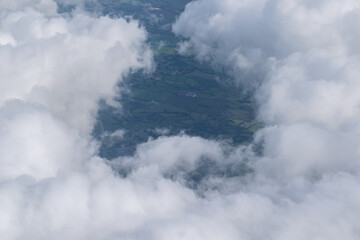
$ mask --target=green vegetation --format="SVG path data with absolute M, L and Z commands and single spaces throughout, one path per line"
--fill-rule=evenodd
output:
M 171 23 L 175 21 L 177 15 L 182 12 L 184 7 L 188 0 L 178 0 L 174 1 L 166 0 L 152 0 L 148 1 L 142 0 L 133 1 L 121 0 L 103 0 L 102 5 L 103 12 L 111 16 L 131 15 L 140 20 L 149 33 L 149 42 L 153 47 L 155 53 L 156 71 L 150 74 L 139 72 L 131 75 L 122 86 L 130 90 L 122 95 L 120 101 L 123 107 L 120 111 L 104 105 L 99 114 L 98 122 L 94 134 L 99 137 L 105 132 L 113 132 L 119 129 L 125 129 L 124 137 L 108 144 L 103 143 L 101 151 L 102 156 L 110 158 L 126 154 L 131 154 L 138 143 L 147 141 L 149 137 L 155 138 L 165 133 L 171 135 L 184 131 L 188 134 L 207 138 L 226 139 L 238 143 L 250 141 L 254 132 L 260 127 L 254 120 L 254 105 L 250 97 L 245 95 L 229 81 L 228 77 L 222 71 L 216 71 L 206 63 L 200 63 L 191 56 L 182 56 L 177 53 L 176 47 L 179 40 L 171 32 Z M 155 17 L 159 22 L 150 20 Z

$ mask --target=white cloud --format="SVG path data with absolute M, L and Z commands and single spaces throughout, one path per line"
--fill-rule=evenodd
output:
M 202 0 L 190 3 L 173 27 L 175 32 L 189 38 L 187 43 L 199 57 L 210 56 L 215 64 L 225 64 L 233 69 L 234 77 L 245 84 L 251 84 L 252 79 L 246 78 L 242 75 L 245 71 L 250 71 L 261 80 L 259 89 L 256 89 L 259 108 L 259 118 L 267 125 L 285 125 L 268 132 L 286 131 L 285 128 L 291 131 L 299 124 L 305 129 L 309 129 L 308 135 L 301 138 L 301 134 L 296 134 L 299 139 L 299 143 L 311 141 L 311 134 L 316 135 L 327 131 L 325 139 L 333 138 L 332 143 L 343 136 L 348 136 L 350 141 L 352 134 L 357 134 L 358 122 L 360 117 L 358 108 L 360 101 L 357 93 L 360 88 L 357 79 L 358 73 L 359 54 L 350 39 L 356 39 L 358 34 L 348 31 L 344 31 L 350 19 L 356 19 L 360 14 L 358 1 L 341 1 L 300 2 L 295 0 L 287 1 L 222 1 Z M 323 151 L 333 148 L 325 144 Z M 296 143 L 292 152 L 297 155 Z
M 151 68 L 152 55 L 145 43 L 146 33 L 136 22 L 104 17 L 94 18 L 79 10 L 66 17 L 54 13 L 54 1 L 28 1 L 13 3 L 3 0 L 0 22 L 0 76 L 0 239 L 245 239 L 359 239 L 360 231 L 357 220 L 360 213 L 359 143 L 357 64 L 358 66 L 357 34 L 347 25 L 358 20 L 358 3 L 354 1 L 264 1 L 202 0 L 189 4 L 174 28 L 176 32 L 190 38 L 183 50 L 192 48 L 200 57 L 231 68 L 235 77 L 255 76 L 261 80 L 257 95 L 259 106 L 259 117 L 267 126 L 257 133 L 256 139 L 251 146 L 232 147 L 224 143 L 186 136 L 164 137 L 139 145 L 134 156 L 120 158 L 110 164 L 97 156 L 99 145 L 90 135 L 95 119 L 99 100 L 104 99 L 110 103 L 117 92 L 116 85 L 132 69 Z M 253 152 L 255 147 L 261 150 L 262 154 Z M 121 137 L 121 132 L 114 137 Z
M 257 142 L 263 145 L 262 155 L 251 161 L 255 178 L 244 187 L 247 193 L 255 192 L 271 202 L 274 211 L 271 218 L 265 217 L 260 226 L 259 234 L 250 232 L 244 239 L 301 239 L 313 238 L 324 239 L 359 239 L 360 230 L 354 217 L 360 209 L 360 205 L 352 201 L 358 198 L 357 192 L 359 180 L 359 148 L 358 144 L 360 120 L 359 109 L 360 100 L 357 94 L 360 90 L 358 80 L 359 51 L 355 43 L 360 38 L 355 30 L 360 14 L 358 1 L 312 1 L 282 0 L 234 1 L 200 0 L 190 3 L 173 27 L 174 32 L 188 39 L 180 45 L 193 52 L 200 59 L 210 61 L 215 65 L 228 67 L 236 80 L 245 86 L 255 87 L 256 97 L 258 105 L 258 119 L 264 123 L 265 128 L 257 133 Z M 253 210 L 254 214 L 265 210 Z M 328 219 L 339 219 L 336 223 Z
M 135 21 L 128 23 L 123 19 L 111 19 L 107 17 L 95 18 L 90 17 L 83 13 L 77 13 L 71 19 L 66 19 L 60 16 L 50 18 L 33 9 L 28 9 L 24 11 L 10 12 L 3 16 L 0 27 L 0 31 L 4 33 L 8 40 L 0 48 L 2 58 L 0 65 L 3 70 L 2 77 L 8 80 L 0 82 L 0 105 L 9 99 L 17 98 L 28 102 L 46 105 L 49 111 L 65 120 L 72 125 L 85 131 L 91 131 L 97 110 L 99 99 L 103 98 L 109 103 L 117 92 L 116 83 L 132 69 L 143 67 L 151 68 L 151 52 L 144 44 L 146 33 L 140 29 Z
M 57 3 L 52 0 L 19 0 L 15 1 L 1 0 L 0 3 L 0 12 L 2 13 L 10 11 L 15 11 L 24 10 L 27 8 L 32 8 L 42 12 L 45 14 L 50 15 L 56 15 L 57 5 L 55 4 Z

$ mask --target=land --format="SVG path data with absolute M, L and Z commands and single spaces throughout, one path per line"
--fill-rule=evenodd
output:
M 103 0 L 100 8 L 102 13 L 113 17 L 130 16 L 139 20 L 149 33 L 149 42 L 155 54 L 156 70 L 151 73 L 137 72 L 130 75 L 122 84 L 121 88 L 129 90 L 123 92 L 118 100 L 123 105 L 121 109 L 111 107 L 103 104 L 99 113 L 98 121 L 93 135 L 99 139 L 104 137 L 104 133 L 111 133 L 121 129 L 125 130 L 122 136 L 112 140 L 102 141 L 101 155 L 109 159 L 119 156 L 132 154 L 137 144 L 148 141 L 149 138 L 156 138 L 163 135 L 175 135 L 183 132 L 189 135 L 199 136 L 209 139 L 221 139 L 229 141 L 235 144 L 251 141 L 254 132 L 262 126 L 255 121 L 254 104 L 250 93 L 245 94 L 241 89 L 235 86 L 224 70 L 215 68 L 207 63 L 201 63 L 192 56 L 183 56 L 176 51 L 178 42 L 182 40 L 175 36 L 171 31 L 171 24 L 182 11 L 188 0 L 179 0 L 175 1 L 165 0 L 152 0 L 148 1 L 140 0 L 133 1 L 125 0 Z M 86 6 L 91 10 L 94 6 Z M 99 11 L 99 5 L 95 9 Z

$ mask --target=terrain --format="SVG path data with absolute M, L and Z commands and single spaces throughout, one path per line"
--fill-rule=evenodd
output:
M 183 10 L 188 0 L 172 1 L 161 1 L 157 0 L 147 1 L 107 0 L 101 2 L 101 6 L 88 4 L 88 11 L 99 11 L 112 17 L 127 16 L 138 19 L 140 23 L 149 33 L 148 40 L 153 50 L 156 67 L 152 73 L 139 72 L 133 73 L 125 79 L 120 88 L 125 89 L 117 100 L 121 103 L 121 109 L 108 106 L 103 104 L 98 116 L 98 121 L 93 135 L 102 140 L 101 155 L 109 159 L 119 156 L 132 154 L 135 150 L 137 144 L 145 142 L 150 138 L 156 138 L 163 135 L 174 135 L 184 133 L 209 139 L 221 139 L 237 144 L 251 141 L 253 134 L 260 126 L 255 120 L 254 104 L 251 98 L 251 93 L 246 94 L 232 83 L 225 70 L 215 68 L 204 62 L 200 62 L 190 55 L 180 55 L 177 51 L 178 44 L 181 40 L 174 35 L 171 30 L 171 25 Z

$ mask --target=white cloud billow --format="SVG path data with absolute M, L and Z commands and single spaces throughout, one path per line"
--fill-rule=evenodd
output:
M 360 52 L 356 43 L 360 40 L 356 28 L 360 15 L 360 2 L 351 0 L 345 1 L 332 0 L 328 1 L 270 0 L 238 1 L 198 0 L 188 5 L 173 27 L 174 32 L 188 39 L 179 46 L 181 51 L 191 51 L 201 60 L 211 61 L 215 65 L 228 67 L 237 81 L 247 87 L 255 87 L 258 109 L 258 119 L 264 122 L 265 128 L 256 134 L 258 141 L 263 142 L 263 154 L 259 159 L 252 162 L 255 176 L 260 182 L 254 181 L 247 186 L 248 191 L 260 191 L 260 195 L 270 201 L 275 212 L 258 223 L 259 230 L 253 233 L 247 230 L 244 239 L 304 239 L 308 238 L 327 239 L 359 239 L 360 231 L 355 219 L 360 210 L 360 204 L 357 204 L 360 175 L 359 126 L 360 128 L 359 68 Z M 258 214 L 267 209 L 253 209 L 253 214 Z
M 357 44 L 360 35 L 350 26 L 356 26 L 360 18 L 358 1 L 344 1 L 246 0 L 200 0 L 189 4 L 174 26 L 175 32 L 190 39 L 183 45 L 183 50 L 190 49 L 200 58 L 230 68 L 236 79 L 246 85 L 257 86 L 258 116 L 265 124 L 265 128 L 257 133 L 254 143 L 249 146 L 232 147 L 224 143 L 184 135 L 164 137 L 139 145 L 134 156 L 120 158 L 112 163 L 98 157 L 99 143 L 91 137 L 100 99 L 112 104 L 112 99 L 118 92 L 117 83 L 133 69 L 151 69 L 153 56 L 146 43 L 146 32 L 133 20 L 90 17 L 80 8 L 65 16 L 57 14 L 55 1 L 24 0 L 20 1 L 0 1 L 0 239 L 201 239 L 212 240 L 293 239 L 359 239 L 360 231 L 358 220 L 360 214 L 359 137 L 359 85 L 357 80 L 359 55 Z M 250 75 L 256 77 L 257 84 L 251 84 Z M 262 154 L 254 153 L 253 148 L 261 149 Z M 122 137 L 121 131 L 116 135 L 107 137 Z M 72 5 L 76 1 L 61 1 Z
M 3 43 L 0 50 L 2 57 L 0 65 L 3 70 L 2 77 L 9 80 L 0 82 L 0 105 L 9 99 L 19 99 L 44 105 L 54 114 L 64 119 L 70 124 L 87 132 L 92 129 L 99 99 L 103 98 L 109 102 L 116 93 L 116 84 L 121 77 L 129 72 L 131 68 L 136 69 L 143 66 L 150 67 L 151 51 L 145 48 L 144 42 L 146 38 L 146 33 L 139 29 L 136 22 L 127 23 L 125 19 L 111 19 L 107 17 L 95 18 L 90 17 L 83 13 L 77 13 L 70 19 L 66 19 L 60 16 L 47 18 L 44 14 L 33 9 L 28 9 L 24 11 L 9 12 L 2 18 L 0 31 L 4 33 Z

